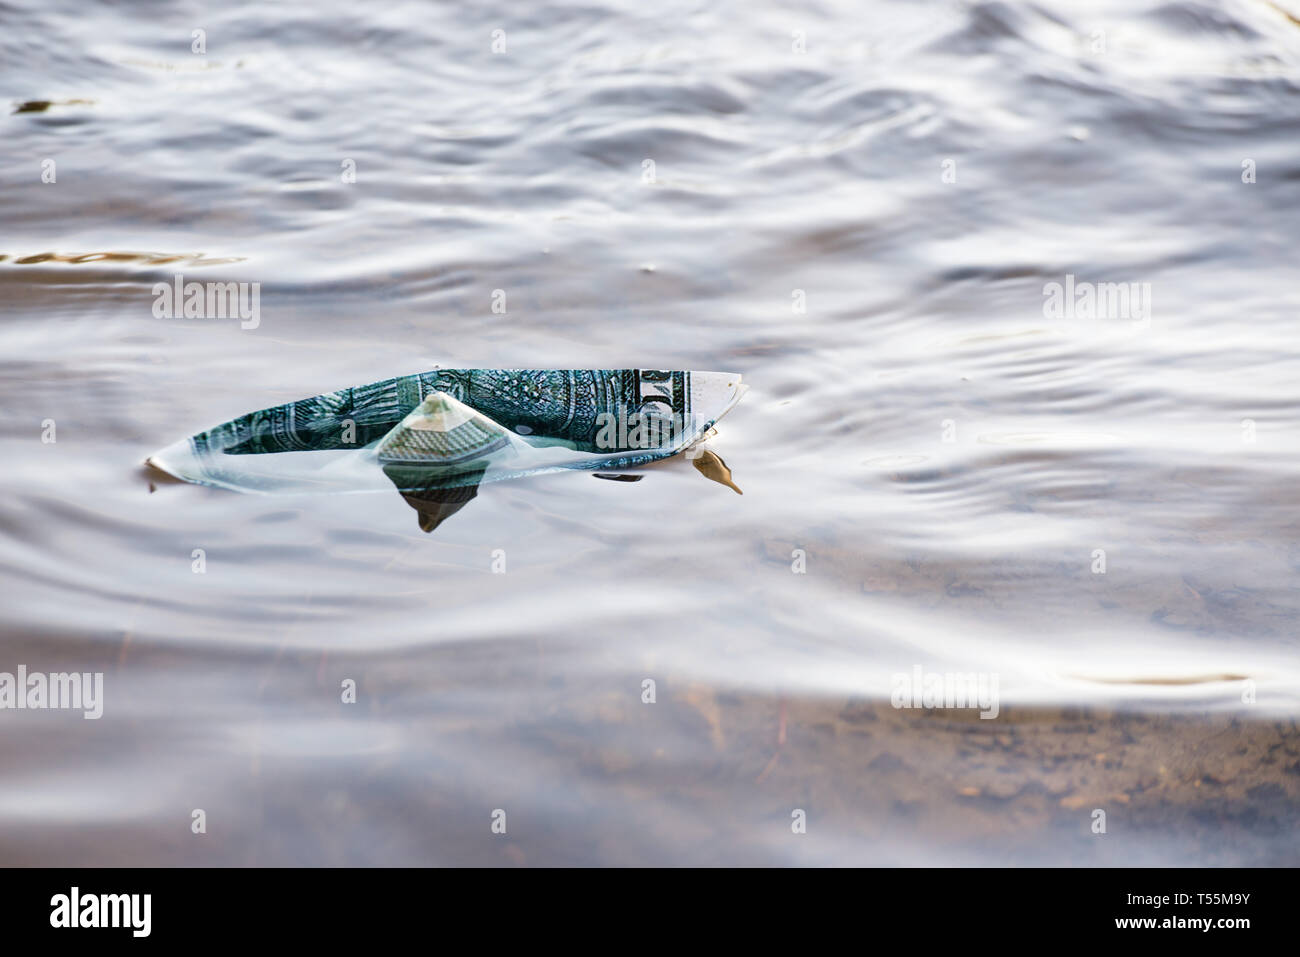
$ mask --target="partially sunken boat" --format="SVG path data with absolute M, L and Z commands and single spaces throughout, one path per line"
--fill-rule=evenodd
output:
M 463 370 L 438 370 L 376 382 L 252 412 L 170 445 L 149 458 L 149 464 L 185 481 L 246 492 L 356 491 L 396 487 L 411 501 L 464 505 L 480 483 L 566 469 L 606 470 L 627 468 L 674 456 L 706 439 L 716 422 L 738 402 L 746 390 L 738 374 L 711 372 L 640 370 Z

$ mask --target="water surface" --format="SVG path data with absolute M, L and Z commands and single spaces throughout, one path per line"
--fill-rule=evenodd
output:
M 1295 251 L 1300 209 L 1300 25 L 1271 3 L 683 3 L 299 5 L 0 2 L 0 339 L 0 583 L 4 596 L 0 670 L 105 671 L 105 715 L 0 711 L 0 860 L 9 863 L 321 864 L 968 863 L 1293 864 L 1300 860 L 1299 623 L 1300 359 Z M 157 481 L 140 464 L 162 446 L 255 408 L 433 367 L 717 369 L 742 373 L 751 390 L 713 440 L 743 497 L 674 459 L 630 484 L 565 473 L 490 486 L 430 535 L 398 494 L 247 496 Z M 894 676 L 917 668 L 998 675 L 1000 717 L 889 707 Z M 260 323 L 156 318 L 152 287 L 185 279 L 260 283 Z M 1148 316 L 1049 317 L 1043 287 L 1075 281 L 1150 284 Z M 1094 809 L 1108 811 L 1108 835 L 1091 833 Z

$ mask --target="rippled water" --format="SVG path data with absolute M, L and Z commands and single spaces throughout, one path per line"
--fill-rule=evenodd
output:
M 1 670 L 105 671 L 105 714 L 0 711 L 0 859 L 9 863 L 1294 863 L 1300 859 L 1299 622 L 1300 362 L 1295 246 L 1300 202 L 1300 21 L 1270 2 L 646 4 L 137 5 L 0 3 L 0 226 Z M 252 409 L 435 366 L 715 369 L 741 373 L 751 390 L 713 440 L 743 497 L 673 459 L 630 484 L 565 473 L 493 486 L 430 535 L 398 494 L 253 497 L 161 482 L 140 464 L 163 445 Z M 997 676 L 1001 716 L 890 708 L 895 676 L 916 668 Z M 152 285 L 185 279 L 260 283 L 260 322 L 156 318 Z M 1149 283 L 1149 313 L 1051 316 L 1044 287 L 1068 283 Z

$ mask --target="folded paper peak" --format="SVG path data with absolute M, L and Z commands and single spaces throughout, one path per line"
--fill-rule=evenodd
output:
M 449 466 L 481 459 L 510 445 L 509 430 L 446 393 L 440 391 L 428 396 L 379 442 L 374 451 L 382 464 Z

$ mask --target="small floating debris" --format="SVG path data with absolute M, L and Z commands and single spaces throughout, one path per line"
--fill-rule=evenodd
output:
M 46 112 L 53 106 L 92 105 L 95 101 L 88 99 L 70 99 L 62 101 L 42 100 L 30 100 L 19 103 L 14 110 L 13 114 Z
M 1250 680 L 1249 676 L 1230 673 L 1218 674 L 1150 676 L 1136 677 L 1109 677 L 1077 675 L 1077 679 L 1094 683 L 1112 685 L 1188 686 L 1193 685 L 1240 682 Z
M 245 257 L 218 257 L 208 258 L 204 253 L 172 253 L 117 251 L 101 251 L 103 252 L 70 253 L 46 252 L 18 257 L 11 261 L 16 265 L 35 265 L 51 262 L 79 265 L 95 263 L 118 263 L 151 266 L 178 264 L 190 266 L 208 266 L 225 265 L 243 262 Z M 0 254 L 0 262 L 8 257 Z

